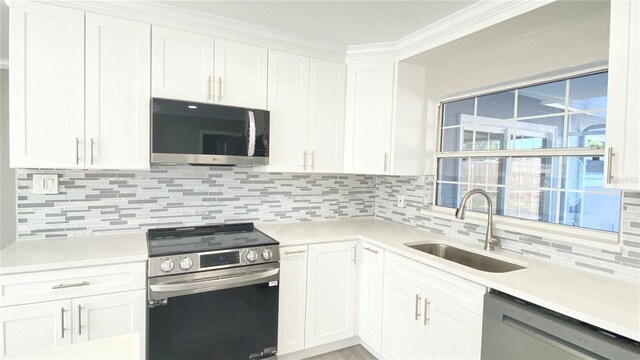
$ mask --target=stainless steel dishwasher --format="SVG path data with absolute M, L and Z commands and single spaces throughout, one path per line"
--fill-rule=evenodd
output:
M 640 343 L 605 331 L 577 320 L 497 291 L 493 291 L 485 295 L 481 358 L 486 360 L 501 359 L 515 360 L 520 359 L 552 360 L 561 359 L 640 359 Z

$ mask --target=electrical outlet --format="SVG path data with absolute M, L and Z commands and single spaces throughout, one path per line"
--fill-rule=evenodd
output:
M 58 183 L 58 174 L 33 174 L 33 194 L 59 194 Z
M 403 195 L 398 195 L 397 200 L 397 206 L 401 208 L 404 208 L 405 206 L 405 196 Z

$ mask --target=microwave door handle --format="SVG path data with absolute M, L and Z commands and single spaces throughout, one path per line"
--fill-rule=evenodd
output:
M 248 147 L 248 156 L 254 156 L 255 151 L 256 131 L 255 120 L 255 116 L 253 111 L 248 111 L 249 120 Z

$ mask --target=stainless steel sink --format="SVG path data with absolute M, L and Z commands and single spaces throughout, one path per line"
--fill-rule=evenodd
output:
M 478 254 L 443 244 L 427 243 L 429 244 L 414 244 L 404 245 L 416 250 L 445 259 L 469 267 L 479 270 L 488 272 L 501 273 L 522 269 L 525 267 L 518 265 Z

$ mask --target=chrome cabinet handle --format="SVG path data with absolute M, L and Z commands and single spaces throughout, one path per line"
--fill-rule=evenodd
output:
M 303 153 L 303 170 L 306 170 L 307 164 L 307 153 L 306 149 Z
M 388 154 L 386 151 L 384 154 L 384 172 L 387 172 L 388 164 L 387 166 L 388 158 Z
M 218 100 L 220 102 L 222 101 L 223 93 L 223 81 L 222 77 L 219 77 L 218 82 L 219 85 Z
M 363 246 L 363 249 L 373 253 L 376 254 L 378 254 L 378 251 L 370 248 L 368 247 Z
M 92 137 L 90 140 L 90 158 L 91 156 L 90 164 L 93 165 L 94 163 L 94 140 Z
M 311 153 L 311 170 L 314 170 L 315 162 L 315 151 L 314 149 Z
M 213 91 L 214 93 L 213 86 L 213 76 L 209 75 L 208 78 L 207 89 L 208 87 L 207 94 L 207 100 L 212 100 L 213 98 Z
M 355 244 L 353 247 L 353 256 L 352 260 L 355 266 L 357 263 L 357 247 Z
M 421 315 L 419 311 L 420 311 L 420 307 L 421 297 L 417 294 L 416 293 L 415 304 L 415 320 L 417 321 L 418 319 Z
M 79 165 L 79 139 L 77 136 L 75 139 L 76 145 L 75 143 L 76 153 L 76 165 Z
M 83 282 L 68 284 L 61 284 L 52 286 L 52 289 L 58 289 L 74 287 L 86 286 L 90 285 L 90 282 L 83 281 Z
M 81 305 L 78 305 L 78 335 L 82 335 L 82 329 L 81 312 Z
M 606 159 L 607 163 L 606 172 L 605 177 L 606 175 L 606 184 L 611 184 L 612 178 L 612 163 L 613 157 L 615 154 L 613 153 L 613 149 L 612 147 L 608 147 L 606 153 Z
M 295 251 L 286 251 L 285 250 L 284 255 L 291 255 L 295 254 L 306 253 L 306 250 L 299 250 Z
M 427 323 L 430 319 L 429 315 L 430 301 L 426 298 L 425 297 L 425 301 L 424 318 L 424 325 L 427 325 Z
M 61 307 L 61 338 L 64 338 L 65 331 L 64 316 L 65 311 L 64 307 Z

